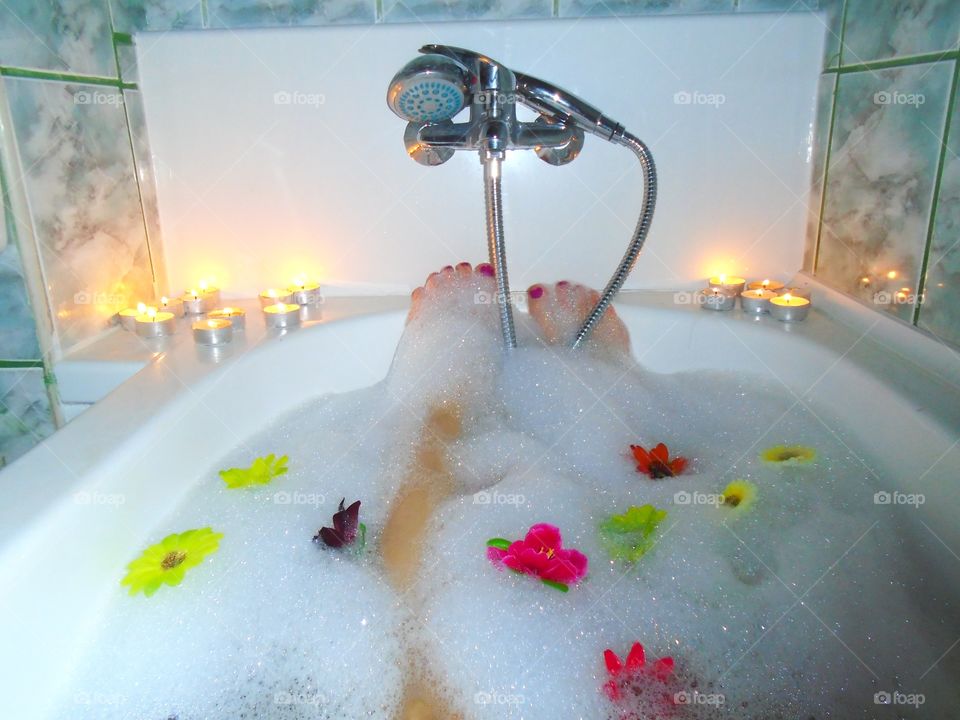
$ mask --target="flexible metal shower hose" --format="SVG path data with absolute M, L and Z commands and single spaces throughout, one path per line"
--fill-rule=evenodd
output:
M 624 132 L 621 136 L 612 138 L 611 141 L 629 147 L 636 155 L 642 167 L 644 186 L 644 196 L 639 218 L 627 250 L 596 304 L 576 335 L 572 347 L 579 347 L 591 334 L 632 270 L 648 234 L 655 206 L 657 193 L 657 173 L 652 154 L 642 141 L 628 133 Z
M 497 296 L 495 300 L 499 307 L 500 322 L 505 345 L 509 349 L 517 346 L 509 287 L 504 239 L 501 186 L 501 158 L 491 157 L 484 160 L 484 179 L 487 235 L 490 261 L 495 270 L 497 285 Z

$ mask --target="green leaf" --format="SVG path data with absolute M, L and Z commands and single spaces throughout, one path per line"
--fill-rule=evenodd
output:
M 219 474 L 229 489 L 243 488 L 269 484 L 274 478 L 284 474 L 288 471 L 287 464 L 289 457 L 285 455 L 278 458 L 272 453 L 264 457 L 256 458 L 249 468 L 234 468 L 219 471 Z
M 486 546 L 506 550 L 510 547 L 511 543 L 509 540 L 502 538 L 492 538 L 486 542 Z
M 611 557 L 633 563 L 641 559 L 654 544 L 654 535 L 658 527 L 667 516 L 667 512 L 656 508 L 648 503 L 640 507 L 632 506 L 625 513 L 608 517 L 600 526 L 601 537 Z
M 365 523 L 359 523 L 358 527 L 359 529 L 359 541 L 357 544 L 357 553 L 363 550 L 365 546 L 367 529 Z
M 561 592 L 565 593 L 569 591 L 568 585 L 561 583 L 544 579 L 541 579 L 541 582 L 545 585 Z

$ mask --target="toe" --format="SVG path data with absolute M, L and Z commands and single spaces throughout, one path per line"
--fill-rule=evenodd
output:
M 538 284 L 530 287 L 527 292 L 528 311 L 531 317 L 539 327 L 541 336 L 547 343 L 556 343 L 559 338 L 557 325 L 553 314 L 550 310 L 551 303 L 549 294 L 545 286 Z
M 423 297 L 425 291 L 423 287 L 417 287 L 411 294 L 411 306 L 409 310 L 406 322 L 408 323 L 416 317 L 421 309 Z
M 473 270 L 472 265 L 468 262 L 460 262 L 454 269 L 456 273 L 459 278 L 464 279 L 468 277 L 472 274 Z

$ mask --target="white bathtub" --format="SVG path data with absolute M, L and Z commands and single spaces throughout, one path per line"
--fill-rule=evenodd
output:
M 220 456 L 282 413 L 310 397 L 368 386 L 385 376 L 403 326 L 406 300 L 398 298 L 332 299 L 324 309 L 324 321 L 278 338 L 266 338 L 253 321 L 245 339 L 219 358 L 180 341 L 74 422 L 0 473 L 4 502 L 0 503 L 0 634 L 3 639 L 2 698 L 6 718 L 48 718 L 59 684 L 131 556 L 191 488 L 199 461 Z M 960 450 L 956 447 L 960 425 L 960 365 L 954 352 L 919 334 L 816 286 L 817 311 L 802 325 L 788 326 L 767 318 L 756 322 L 738 312 L 719 314 L 676 305 L 670 293 L 623 294 L 617 306 L 631 333 L 635 355 L 654 371 L 669 372 L 702 368 L 733 369 L 777 379 L 842 440 L 872 453 L 863 459 L 887 489 L 925 494 L 926 503 L 912 516 L 914 527 L 960 594 L 960 528 L 955 520 L 960 504 Z

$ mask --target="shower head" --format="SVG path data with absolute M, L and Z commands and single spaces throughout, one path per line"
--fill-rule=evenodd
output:
M 387 104 L 396 115 L 409 122 L 426 123 L 437 123 L 453 118 L 467 105 L 467 80 L 469 73 L 463 66 L 450 57 L 438 54 L 425 54 L 407 63 L 391 80 L 387 94 Z

